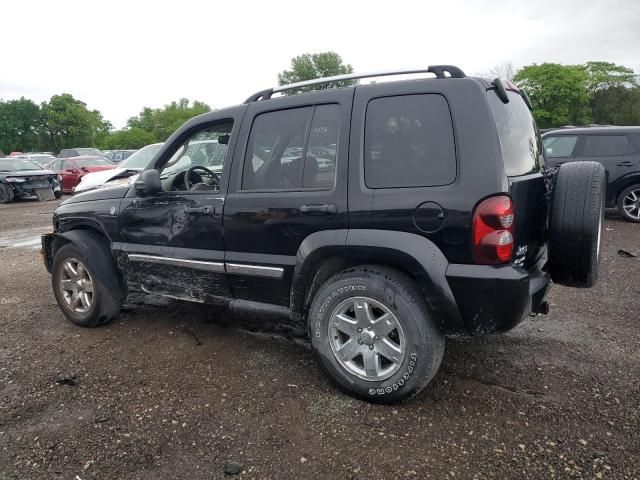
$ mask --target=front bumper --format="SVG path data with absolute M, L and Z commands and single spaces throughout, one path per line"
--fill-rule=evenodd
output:
M 53 262 L 52 253 L 52 244 L 55 237 L 55 233 L 46 233 L 41 236 L 41 248 L 40 253 L 42 257 L 44 265 L 50 274 L 52 270 L 52 260 Z
M 528 270 L 515 266 L 494 266 L 451 264 L 447 267 L 446 276 L 468 333 L 472 335 L 508 331 L 517 325 L 530 314 L 545 311 L 547 294 L 552 283 L 546 268 L 546 255 Z

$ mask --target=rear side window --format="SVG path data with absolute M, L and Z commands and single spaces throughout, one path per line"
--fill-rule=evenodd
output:
M 579 136 L 569 135 L 563 135 L 561 136 L 550 136 L 543 139 L 544 150 L 546 155 L 549 157 L 571 157 Z
M 586 135 L 583 152 L 583 156 L 601 157 L 602 156 L 616 156 L 625 155 L 631 153 L 630 143 L 628 139 L 625 135 Z
M 521 96 L 514 92 L 508 91 L 509 102 L 505 104 L 498 97 L 494 91 L 488 91 L 489 100 L 495 119 L 502 151 L 505 170 L 507 176 L 520 176 L 538 171 L 541 163 L 542 149 L 540 138 L 532 115 Z
M 364 164 L 365 184 L 370 188 L 426 187 L 450 184 L 456 179 L 456 166 L 455 145 L 450 110 L 444 97 L 437 94 L 424 94 L 386 97 L 371 100 L 367 107 L 366 116 L 364 150 Z

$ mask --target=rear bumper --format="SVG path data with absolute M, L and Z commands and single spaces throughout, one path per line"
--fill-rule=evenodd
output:
M 480 334 L 506 331 L 512 329 L 530 314 L 544 311 L 546 297 L 551 284 L 550 275 L 545 271 L 546 255 L 528 270 L 515 266 L 493 266 L 450 264 L 447 269 L 446 276 L 468 333 L 475 335 Z

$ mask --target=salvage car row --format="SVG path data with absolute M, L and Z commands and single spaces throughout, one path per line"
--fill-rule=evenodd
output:
M 74 193 L 76 188 L 86 175 L 107 170 L 113 170 L 119 162 L 125 161 L 134 154 L 137 150 L 119 150 L 104 152 L 94 148 L 62 149 L 57 158 L 50 152 L 34 152 L 30 153 L 12 152 L 10 156 L 5 158 L 0 154 L 0 203 L 7 203 L 24 198 L 35 197 L 42 201 L 60 197 L 64 193 Z M 96 182 L 93 180 L 88 183 L 95 186 Z M 108 174 L 105 178 L 111 178 Z

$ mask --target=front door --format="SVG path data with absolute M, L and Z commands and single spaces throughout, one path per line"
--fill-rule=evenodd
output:
M 337 90 L 331 93 L 297 95 L 281 99 L 250 104 L 243 122 L 241 138 L 247 140 L 236 149 L 228 194 L 225 202 L 224 223 L 227 273 L 234 297 L 285 306 L 289 305 L 291 278 L 298 250 L 305 238 L 317 231 L 346 229 L 348 225 L 347 202 L 347 173 L 349 122 L 353 93 L 352 88 Z
M 178 134 L 162 148 L 153 166 L 159 171 L 163 190 L 147 197 L 141 197 L 132 189 L 122 202 L 119 216 L 121 239 L 120 254 L 128 282 L 146 292 L 200 302 L 214 302 L 222 297 L 230 297 L 230 292 L 224 269 L 224 247 L 222 233 L 222 215 L 230 161 L 245 106 L 219 113 L 221 117 Z

